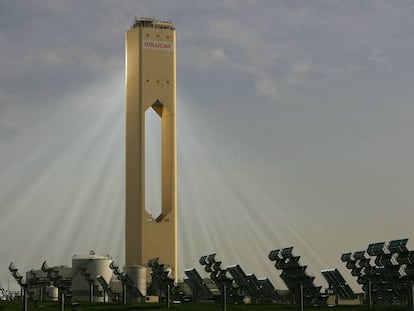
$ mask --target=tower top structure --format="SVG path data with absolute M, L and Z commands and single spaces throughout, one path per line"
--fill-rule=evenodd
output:
M 156 18 L 144 17 L 138 18 L 136 17 L 131 29 L 142 27 L 165 29 L 175 30 L 175 29 L 171 21 L 165 21 L 154 19 Z

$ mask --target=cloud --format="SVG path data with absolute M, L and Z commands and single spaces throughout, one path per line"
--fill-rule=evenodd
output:
M 391 70 L 393 68 L 392 67 L 388 60 L 386 55 L 385 55 L 384 51 L 378 48 L 375 48 L 370 51 L 370 53 L 367 58 L 368 65 L 374 68 L 378 68 L 387 70 Z
M 39 8 L 39 10 L 47 11 L 50 13 L 64 13 L 72 11 L 73 7 L 72 3 L 62 0 L 37 0 L 32 2 L 34 3 L 34 4 L 32 8 L 37 7 Z
M 304 61 L 294 63 L 292 66 L 292 69 L 293 73 L 301 75 L 304 75 L 311 70 L 312 64 L 313 63 L 309 60 L 302 60 Z
M 296 84 L 302 81 L 305 77 L 312 69 L 312 65 L 313 65 L 311 61 L 307 59 L 301 61 L 295 62 L 291 65 L 291 68 L 287 78 L 289 84 Z
M 255 75 L 255 85 L 257 94 L 260 95 L 268 97 L 275 100 L 279 98 L 279 92 L 277 86 L 277 82 L 268 74 L 264 72 L 257 72 Z
M 253 27 L 246 21 L 232 20 L 218 18 L 210 23 L 209 33 L 213 36 L 218 43 L 226 47 L 227 54 L 223 48 L 215 49 L 213 53 L 216 63 L 220 63 L 227 61 L 228 70 L 244 75 L 252 77 L 254 82 L 254 86 L 258 95 L 267 97 L 274 100 L 279 97 L 277 73 L 274 69 L 278 59 L 276 50 L 274 49 L 272 41 L 261 37 L 259 30 Z M 231 60 L 227 55 L 232 54 Z
M 212 51 L 212 57 L 214 61 L 220 63 L 225 62 L 228 58 L 227 54 L 225 53 L 223 49 L 219 48 L 217 48 Z

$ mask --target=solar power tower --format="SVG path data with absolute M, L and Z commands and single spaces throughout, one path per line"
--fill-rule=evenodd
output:
M 345 300 L 349 300 L 356 299 L 357 297 L 351 288 L 347 283 L 340 272 L 336 269 L 328 269 L 320 271 L 328 283 L 330 290 L 334 292 L 335 296 L 335 304 L 338 305 L 338 298 Z
M 151 18 L 141 18 L 136 20 L 125 36 L 126 64 L 126 190 L 125 210 L 126 214 L 125 235 L 126 239 L 125 258 L 127 267 L 145 266 L 150 259 L 157 257 L 172 269 L 172 277 L 177 280 L 177 225 L 176 124 L 176 35 L 174 26 L 171 22 L 158 20 Z M 145 151 L 147 144 L 145 137 L 146 111 L 151 109 L 159 116 L 161 123 L 161 185 L 159 191 L 161 195 L 161 211 L 159 215 L 151 215 L 146 202 L 145 167 Z
M 341 260 L 346 263 L 346 267 L 351 270 L 351 274 L 357 278 L 357 282 L 362 285 L 362 288 L 367 295 L 367 302 L 370 306 L 373 303 L 390 303 L 406 301 L 408 297 L 408 283 L 409 279 L 407 275 L 407 269 L 408 265 L 404 259 L 409 258 L 409 252 L 406 246 L 408 239 L 392 240 L 388 244 L 384 242 L 370 243 L 366 251 L 360 251 L 353 253 L 346 253 L 341 255 Z
M 325 304 L 327 297 L 322 295 L 320 291 L 322 287 L 313 285 L 314 278 L 316 277 L 307 275 L 306 272 L 307 266 L 301 266 L 299 263 L 300 256 L 294 256 L 292 252 L 293 251 L 293 247 L 273 250 L 269 253 L 268 257 L 271 261 L 275 261 L 275 268 L 282 271 L 280 276 L 292 294 L 292 300 L 296 295 L 296 302 L 300 310 L 302 310 L 304 305 Z

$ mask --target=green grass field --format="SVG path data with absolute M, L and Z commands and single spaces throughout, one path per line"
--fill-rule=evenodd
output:
M 76 308 L 69 305 L 65 307 L 65 310 L 72 311 L 94 311 L 127 310 L 131 311 L 138 310 L 154 310 L 199 311 L 219 311 L 222 309 L 220 304 L 189 304 L 185 303 L 181 304 L 172 304 L 168 310 L 164 304 L 155 304 L 151 303 L 143 304 L 128 304 L 128 305 L 96 303 L 94 304 L 85 303 L 76 306 Z M 367 306 L 346 306 L 324 307 L 305 307 L 305 310 L 322 311 L 373 311 L 380 310 L 384 311 L 407 310 L 407 306 L 402 306 L 378 305 L 371 308 Z M 272 310 L 279 311 L 292 311 L 297 310 L 297 307 L 292 305 L 282 305 L 273 304 L 269 305 L 227 305 L 227 311 L 254 311 L 258 310 L 263 311 L 268 311 Z M 39 303 L 35 304 L 29 301 L 28 310 L 50 311 L 55 310 L 60 310 L 60 305 L 56 302 L 50 303 Z M 12 302 L 0 301 L 0 311 L 14 311 L 23 309 L 21 302 Z

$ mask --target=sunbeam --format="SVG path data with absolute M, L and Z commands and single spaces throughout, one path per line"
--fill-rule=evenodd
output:
M 124 183 L 123 162 L 123 152 L 124 114 L 122 84 L 122 75 L 116 75 L 113 80 L 87 88 L 73 97 L 60 99 L 65 105 L 61 104 L 55 112 L 47 111 L 50 117 L 42 123 L 37 124 L 30 132 L 46 138 L 41 140 L 32 140 L 32 136 L 25 132 L 21 134 L 19 147 L 26 146 L 26 152 L 13 150 L 20 156 L 14 159 L 13 166 L 3 166 L 10 179 L 10 183 L 0 191 L 9 199 L 7 206 L 8 212 L 3 211 L 0 220 L 0 235 L 7 236 L 3 228 L 8 228 L 7 224 L 17 222 L 18 235 L 14 235 L 13 244 L 8 246 L 7 253 L 10 260 L 17 261 L 23 269 L 39 268 L 42 261 L 46 259 L 55 264 L 70 264 L 71 255 L 87 252 L 92 249 L 123 259 L 123 206 L 124 202 L 123 189 Z M 120 92 L 114 93 L 110 91 L 109 85 Z M 92 101 L 91 93 L 96 95 Z
M 187 99 L 180 97 L 180 103 L 178 128 L 179 146 L 178 150 L 179 170 L 179 222 L 180 238 L 179 242 L 180 252 L 180 270 L 196 266 L 198 258 L 203 254 L 217 252 L 223 261 L 229 264 L 239 263 L 259 275 L 268 276 L 282 289 L 286 286 L 278 279 L 273 267 L 266 256 L 271 249 L 295 245 L 295 251 L 308 255 L 303 260 L 310 265 L 309 271 L 316 275 L 319 271 L 310 266 L 330 267 L 334 263 L 340 265 L 339 258 L 335 257 L 345 246 L 327 232 L 313 216 L 311 212 L 284 189 L 284 184 L 277 171 L 270 169 L 264 172 L 260 166 L 256 166 L 254 162 L 247 163 L 233 153 L 214 129 L 208 129 L 196 105 Z M 244 253 L 257 254 L 245 261 Z M 321 253 L 320 247 L 330 249 Z M 312 232 L 312 240 L 306 232 Z

